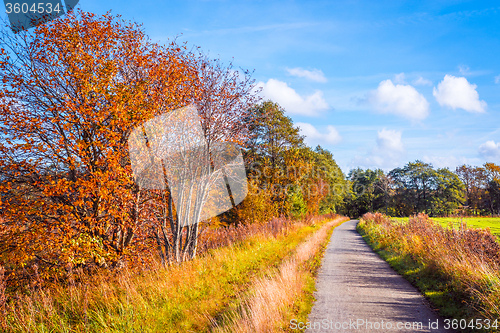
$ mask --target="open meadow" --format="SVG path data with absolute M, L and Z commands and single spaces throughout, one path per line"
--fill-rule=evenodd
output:
M 489 228 L 493 235 L 497 236 L 497 241 L 500 240 L 500 217 L 432 217 L 431 219 L 437 222 L 444 227 L 448 227 L 451 224 L 454 228 L 460 228 L 461 225 L 464 224 L 469 228 Z M 407 217 L 403 218 L 397 217 L 391 217 L 392 220 L 403 221 L 407 221 L 410 219 Z

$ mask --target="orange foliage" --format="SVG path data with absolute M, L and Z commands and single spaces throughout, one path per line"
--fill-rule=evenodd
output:
M 125 24 L 109 15 L 98 17 L 89 13 L 79 12 L 34 29 L 34 35 L 24 34 L 9 39 L 12 51 L 0 50 L 0 72 L 3 79 L 0 94 L 1 131 L 0 152 L 0 175 L 1 211 L 4 219 L 0 250 L 5 258 L 7 269 L 15 269 L 37 263 L 45 277 L 67 264 L 75 265 L 91 263 L 102 265 L 118 262 L 124 255 L 140 251 L 145 237 L 146 211 L 141 209 L 141 204 L 146 198 L 146 193 L 139 191 L 133 180 L 128 156 L 127 137 L 134 127 L 156 115 L 186 105 L 196 93 L 197 72 L 191 56 L 184 54 L 182 48 L 173 43 L 166 47 L 151 44 L 137 25 Z
M 114 266 L 134 259 L 144 262 L 152 252 L 159 250 L 162 257 L 171 255 L 171 242 L 184 235 L 187 243 L 197 239 L 198 231 L 185 230 L 169 217 L 175 216 L 168 194 L 140 189 L 134 182 L 130 162 L 127 141 L 132 130 L 153 117 L 190 104 L 197 105 L 207 140 L 243 142 L 246 135 L 244 118 L 249 107 L 254 101 L 251 93 L 253 85 L 247 72 L 241 80 L 237 73 L 201 55 L 190 52 L 173 42 L 166 47 L 151 43 L 137 24 L 127 23 L 108 14 L 101 17 L 77 11 L 32 30 L 14 35 L 4 34 L 0 36 L 0 43 L 9 49 L 0 48 L 0 179 L 0 213 L 3 217 L 0 227 L 0 265 L 4 265 L 11 281 L 18 274 L 36 267 L 42 278 L 63 274 L 67 266 Z M 158 236 L 161 229 L 162 241 Z

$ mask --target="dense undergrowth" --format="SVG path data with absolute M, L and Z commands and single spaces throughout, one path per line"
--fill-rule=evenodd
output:
M 493 324 L 500 316 L 500 246 L 489 230 L 479 229 L 450 229 L 442 226 L 422 214 L 412 217 L 407 221 L 395 221 L 380 213 L 364 215 L 358 225 L 358 230 L 370 245 L 401 274 L 421 290 L 424 295 L 439 309 L 441 315 L 448 318 L 472 320 L 489 319 Z M 467 332 L 469 328 L 464 328 L 461 332 Z M 494 328 L 486 331 L 493 332 Z

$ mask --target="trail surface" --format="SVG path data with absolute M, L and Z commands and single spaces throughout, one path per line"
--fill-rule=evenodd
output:
M 445 321 L 430 308 L 429 304 L 416 288 L 398 274 L 368 246 L 356 230 L 357 220 L 351 220 L 335 228 L 323 259 L 316 284 L 317 292 L 315 293 L 316 301 L 310 314 L 308 320 L 314 327 L 305 331 L 309 332 L 454 332 L 450 330 L 445 330 Z M 301 324 L 290 322 L 292 328 Z

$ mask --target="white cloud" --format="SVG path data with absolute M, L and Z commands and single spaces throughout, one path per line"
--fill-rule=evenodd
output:
M 484 143 L 480 145 L 478 149 L 479 153 L 480 156 L 486 159 L 500 159 L 500 142 L 496 143 L 495 142 L 491 140 Z
M 499 75 L 494 78 L 496 84 L 500 83 L 500 75 Z
M 336 144 L 341 141 L 342 138 L 334 126 L 330 125 L 326 127 L 327 131 L 326 133 L 322 133 L 317 130 L 314 126 L 308 123 L 297 122 L 296 126 L 300 128 L 300 134 L 306 136 L 305 140 L 309 145 L 314 146 L 318 144 Z
M 372 150 L 367 153 L 367 156 L 356 156 L 351 163 L 354 166 L 361 166 L 371 168 L 381 168 L 387 170 L 400 166 L 402 158 L 407 154 L 401 139 L 402 135 L 402 131 L 390 130 L 386 130 L 385 128 L 377 132 L 376 145 Z
M 402 133 L 401 131 L 381 129 L 383 130 L 378 131 L 377 138 L 377 149 L 380 153 L 385 154 L 399 154 L 404 151 L 404 147 L 401 139 Z
M 293 76 L 302 77 L 312 81 L 324 83 L 328 82 L 322 71 L 317 69 L 313 69 L 312 71 L 306 70 L 299 67 L 295 68 L 291 68 L 293 69 L 286 68 L 289 74 Z
M 477 85 L 469 83 L 465 77 L 457 77 L 450 75 L 445 75 L 444 79 L 437 85 L 439 86 L 433 88 L 433 94 L 440 105 L 449 107 L 453 109 L 461 108 L 469 112 L 485 112 L 487 105 L 485 101 L 479 100 L 479 96 L 476 90 Z
M 422 77 L 420 77 L 412 82 L 414 83 L 412 84 L 417 85 L 430 85 L 428 86 L 432 85 L 432 81 L 429 80 Z
M 403 73 L 399 73 L 401 74 L 396 74 L 394 77 L 394 82 L 397 84 L 403 84 L 407 83 L 405 81 L 405 74 Z
M 303 97 L 298 94 L 295 90 L 287 85 L 287 83 L 274 79 L 269 79 L 267 83 L 261 82 L 257 83 L 257 87 L 262 87 L 262 91 L 261 93 L 264 97 L 277 103 L 285 109 L 287 113 L 300 115 L 313 116 L 317 115 L 319 111 L 325 110 L 329 108 L 329 106 L 323 98 L 323 94 L 320 90 L 310 95 Z
M 413 86 L 407 85 L 394 85 L 391 80 L 385 80 L 380 83 L 377 89 L 371 92 L 368 97 L 368 101 L 379 111 L 385 113 L 391 113 L 396 115 L 405 117 L 412 120 L 423 120 L 429 115 L 429 104 L 423 95 L 418 92 Z

